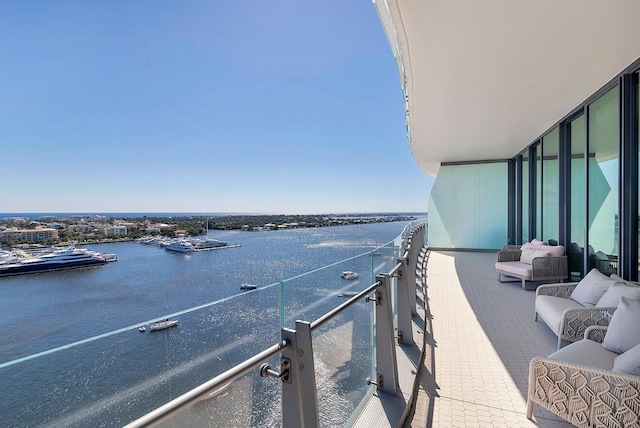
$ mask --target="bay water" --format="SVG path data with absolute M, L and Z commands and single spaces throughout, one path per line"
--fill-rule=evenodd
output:
M 0 426 L 122 426 L 279 341 L 281 324 L 293 328 L 296 319 L 311 321 L 342 302 L 340 292 L 362 290 L 374 282 L 374 274 L 390 270 L 396 262 L 394 245 L 373 251 L 401 234 L 405 221 L 357 225 L 259 232 L 209 230 L 209 236 L 241 247 L 185 254 L 130 242 L 88 245 L 91 250 L 116 254 L 119 261 L 95 268 L 0 278 L 0 420 Z M 322 426 L 343 426 L 367 390 L 365 379 L 371 375 L 371 303 L 359 302 L 313 336 Z M 204 400 L 171 421 L 168 426 L 278 426 L 280 421 L 279 382 L 251 373 L 211 400 Z M 179 319 L 179 327 L 157 332 L 139 332 L 137 327 L 165 317 Z M 343 270 L 352 270 L 361 274 L 356 281 L 346 281 L 339 277 Z M 243 283 L 257 284 L 258 290 L 242 293 L 238 287 Z M 79 341 L 83 342 L 60 350 L 56 349 Z

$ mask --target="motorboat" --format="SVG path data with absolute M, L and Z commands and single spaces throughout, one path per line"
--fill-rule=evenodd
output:
M 348 280 L 353 280 L 358 278 L 359 274 L 355 272 L 351 271 L 343 271 L 341 275 L 342 278 Z
M 178 325 L 178 321 L 177 319 L 171 320 L 168 319 L 163 321 L 154 322 L 149 325 L 150 329 L 150 331 L 156 331 L 170 328 Z
M 246 283 L 244 283 L 240 285 L 240 289 L 243 290 L 253 290 L 257 288 L 257 285 Z
M 146 331 L 146 327 L 145 326 L 141 326 L 137 329 L 141 332 L 145 332 Z
M 359 293 L 355 291 L 345 291 L 347 292 L 342 292 L 338 294 L 338 297 L 352 297 L 357 295 Z

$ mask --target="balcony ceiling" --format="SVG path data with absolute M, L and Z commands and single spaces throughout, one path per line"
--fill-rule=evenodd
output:
M 412 152 L 423 171 L 435 175 L 441 162 L 473 161 L 511 158 L 597 90 L 640 57 L 640 1 L 636 0 L 545 0 L 523 1 L 485 0 L 386 0 L 375 0 L 393 49 L 396 39 L 401 48 L 400 59 L 406 75 Z

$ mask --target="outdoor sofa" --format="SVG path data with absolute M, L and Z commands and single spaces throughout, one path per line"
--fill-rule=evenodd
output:
M 624 280 L 616 275 L 606 276 L 596 269 L 592 269 L 580 282 L 541 285 L 536 289 L 535 310 L 534 320 L 542 319 L 558 337 L 557 349 L 561 348 L 563 341 L 573 342 L 582 339 L 587 327 L 594 325 L 605 326 L 609 324 L 610 315 L 617 307 L 621 297 L 640 299 L 640 286 L 636 283 Z
M 522 288 L 526 288 L 526 281 L 531 281 L 535 282 L 544 281 L 564 281 L 568 276 L 568 265 L 567 258 L 564 254 L 564 247 L 557 245 L 549 245 L 537 240 L 534 240 L 521 246 L 508 245 L 498 252 L 495 266 L 498 276 L 499 282 L 506 282 L 503 278 L 504 276 L 521 279 L 522 284 Z
M 622 297 L 617 309 L 612 318 L 609 326 L 592 326 L 587 329 L 583 340 L 577 341 L 557 351 L 545 358 L 539 356 L 531 360 L 529 370 L 527 410 L 527 417 L 531 418 L 533 414 L 533 403 L 537 404 L 578 427 L 638 427 L 640 423 L 640 329 L 629 327 L 640 325 L 640 301 Z

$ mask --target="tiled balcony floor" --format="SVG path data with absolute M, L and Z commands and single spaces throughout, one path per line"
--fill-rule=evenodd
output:
M 533 356 L 545 356 L 555 351 L 557 339 L 543 321 L 533 321 L 535 292 L 522 290 L 520 281 L 509 283 L 498 282 L 494 266 L 497 257 L 495 253 L 429 251 L 426 268 L 426 294 L 427 318 L 425 358 L 419 372 L 420 387 L 414 409 L 405 423 L 405 427 L 570 427 L 571 425 L 534 405 L 534 421 L 526 419 L 526 406 L 528 365 Z

